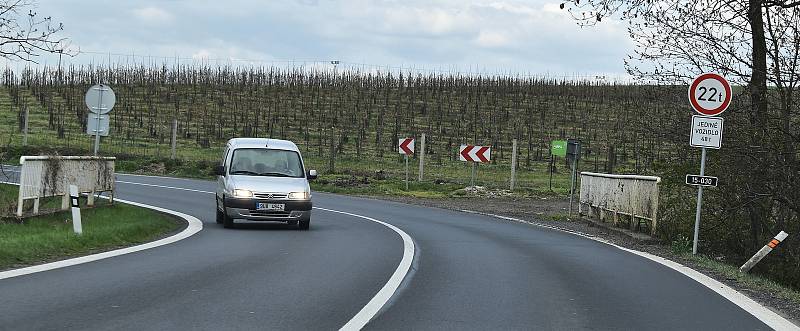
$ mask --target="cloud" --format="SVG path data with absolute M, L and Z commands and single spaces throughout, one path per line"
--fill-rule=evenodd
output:
M 172 14 L 161 8 L 153 6 L 147 6 L 149 7 L 139 8 L 133 10 L 134 16 L 143 21 L 147 22 L 156 23 L 161 23 L 170 22 L 175 18 Z
M 378 67 L 394 66 L 438 68 L 466 71 L 481 67 L 484 71 L 534 73 L 624 73 L 623 58 L 633 49 L 623 23 L 607 20 L 592 28 L 580 28 L 565 10 L 560 10 L 552 0 L 307 0 L 277 1 L 249 0 L 202 1 L 194 0 L 147 0 L 99 2 L 96 6 L 76 6 L 77 1 L 55 0 L 38 0 L 42 12 L 65 24 L 65 35 L 84 50 L 199 59 L 249 59 L 266 61 L 324 61 L 336 59 L 344 62 L 372 64 Z M 97 34 L 95 22 L 90 17 L 103 17 L 99 23 L 107 29 L 101 34 Z M 73 61 L 85 61 L 78 57 Z
M 508 34 L 502 32 L 490 31 L 481 31 L 475 40 L 475 43 L 479 46 L 483 47 L 492 48 L 500 47 L 508 45 L 510 42 Z

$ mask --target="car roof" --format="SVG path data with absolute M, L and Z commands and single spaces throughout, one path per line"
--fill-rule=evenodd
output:
M 228 145 L 232 148 L 236 149 L 239 148 L 265 148 L 287 150 L 295 151 L 299 151 L 298 147 L 294 143 L 290 141 L 286 140 L 263 138 L 233 138 L 228 141 Z

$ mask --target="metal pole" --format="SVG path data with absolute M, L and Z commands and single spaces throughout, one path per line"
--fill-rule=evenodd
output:
M 405 181 L 406 191 L 410 190 L 409 189 L 409 158 L 408 154 L 405 154 L 405 167 L 406 177 Z
M 27 106 L 25 106 L 24 120 L 23 135 L 23 146 L 27 146 L 28 137 L 29 125 L 29 110 Z
M 421 136 L 421 145 L 419 157 L 419 168 L 418 181 L 422 182 L 423 178 L 424 169 L 425 155 L 425 139 L 426 137 L 424 133 Z
M 517 155 L 517 139 L 513 139 L 512 144 L 512 160 L 511 171 L 510 190 L 512 191 L 514 190 L 516 173 Z
M 470 186 L 475 186 L 476 168 L 476 162 L 473 161 L 472 164 L 472 173 Z
M 171 145 L 171 159 L 175 159 L 176 157 L 176 149 L 177 129 L 177 119 L 174 119 L 173 122 L 172 130 Z
M 553 171 L 553 167 L 554 157 L 552 153 L 552 151 L 550 156 L 549 171 L 549 190 L 552 191 L 552 187 Z
M 692 251 L 693 255 L 696 255 L 698 250 L 699 230 L 700 226 L 700 219 L 702 204 L 703 186 L 698 186 L 697 205 L 696 210 L 694 230 L 693 249 Z M 706 148 L 702 146 L 701 165 L 700 172 L 700 176 L 704 176 L 705 165 L 706 157 Z
M 99 146 L 100 142 L 100 131 L 101 121 L 100 123 L 101 115 L 102 101 L 103 97 L 103 93 L 105 89 L 105 86 L 101 84 L 100 86 L 100 90 L 98 104 L 96 111 L 98 111 L 93 114 L 98 117 L 96 117 L 96 124 L 95 133 L 94 156 L 98 155 Z
M 575 177 L 577 165 L 577 155 L 573 155 L 572 169 L 571 176 L 571 186 L 570 193 L 569 212 L 569 216 L 571 216 L 572 210 L 573 200 L 575 188 Z

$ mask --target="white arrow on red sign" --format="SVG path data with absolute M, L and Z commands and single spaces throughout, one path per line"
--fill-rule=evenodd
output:
M 491 148 L 487 146 L 461 145 L 459 154 L 461 161 L 466 161 L 486 163 L 490 162 Z
M 401 138 L 403 139 L 399 139 L 399 146 L 398 150 L 399 154 L 401 154 L 410 155 L 414 153 L 414 139 L 412 138 Z

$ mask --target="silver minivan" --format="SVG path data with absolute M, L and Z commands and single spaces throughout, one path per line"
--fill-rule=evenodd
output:
M 308 181 L 317 178 L 316 170 L 305 170 L 302 157 L 296 145 L 291 141 L 261 138 L 235 138 L 228 141 L 223 156 L 222 163 L 213 169 L 218 178 L 216 194 L 217 223 L 223 224 L 225 228 L 231 228 L 235 225 L 234 220 L 277 222 L 282 222 L 292 225 L 297 225 L 304 230 L 309 229 L 312 208 L 311 193 Z

